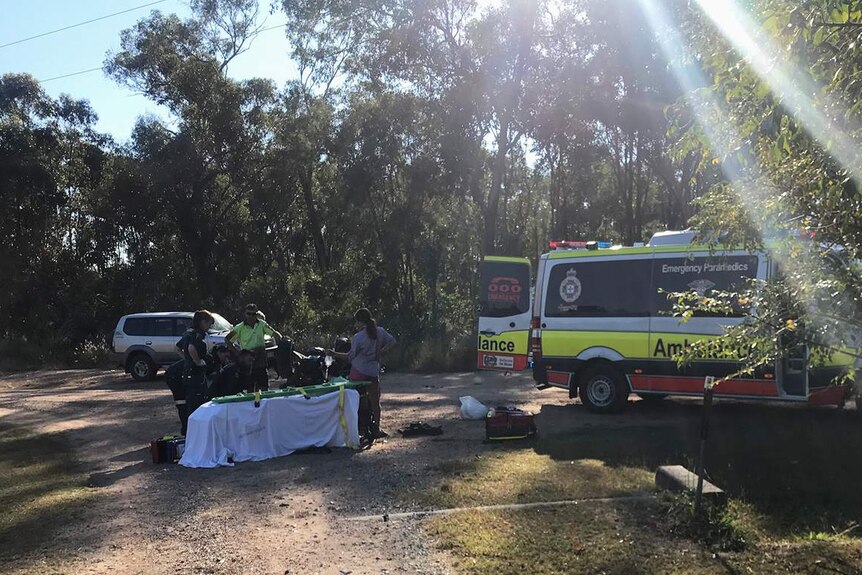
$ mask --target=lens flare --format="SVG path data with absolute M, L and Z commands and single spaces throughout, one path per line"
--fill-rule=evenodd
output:
M 722 34 L 793 114 L 800 125 L 849 173 L 858 180 L 860 155 L 849 136 L 818 108 L 814 96 L 821 91 L 804 75 L 776 61 L 769 55 L 779 53 L 766 36 L 752 25 L 750 18 L 730 0 L 695 0 Z M 658 0 L 637 0 L 684 94 L 687 105 L 694 115 L 693 119 L 707 139 L 713 154 L 722 159 L 731 158 L 744 140 L 735 130 L 723 106 L 707 87 L 711 85 L 696 66 L 684 65 L 693 61 L 676 25 Z M 775 236 L 778 231 L 769 227 L 759 210 L 767 198 L 762 186 L 754 184 L 760 175 L 756 163 L 744 170 L 730 162 L 722 162 L 722 170 L 732 190 L 746 209 L 749 220 L 760 227 L 761 236 L 765 239 Z M 795 284 L 796 292 L 802 296 L 812 318 L 818 318 L 818 310 L 811 294 L 816 290 L 817 279 L 825 272 L 823 267 L 802 262 L 804 258 L 788 257 L 780 250 L 772 254 Z M 791 253 L 802 248 L 800 238 L 789 238 Z M 840 345 L 839 339 L 826 332 L 824 340 L 831 345 Z
M 839 109 L 810 77 L 791 64 L 781 61 L 781 50 L 762 28 L 754 23 L 748 13 L 732 0 L 693 0 L 723 36 L 769 87 L 772 92 L 793 115 L 798 124 L 859 184 L 862 180 L 860 147 L 835 120 L 825 112 L 829 109 Z

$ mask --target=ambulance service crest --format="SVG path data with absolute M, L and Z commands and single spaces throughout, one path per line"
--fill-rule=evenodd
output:
M 690 282 L 688 285 L 688 287 L 695 291 L 697 295 L 703 297 L 707 291 L 717 284 L 705 279 L 701 279 Z
M 561 283 L 559 291 L 562 301 L 566 304 L 572 304 L 580 297 L 582 290 L 582 286 L 575 269 L 569 269 L 566 276 Z

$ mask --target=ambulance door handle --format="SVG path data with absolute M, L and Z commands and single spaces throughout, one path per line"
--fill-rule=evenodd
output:
M 489 330 L 484 330 L 480 332 L 481 335 L 488 336 L 493 336 L 497 335 L 497 333 L 493 331 Z
M 511 328 L 515 328 L 516 324 L 514 322 L 510 322 L 509 327 Z

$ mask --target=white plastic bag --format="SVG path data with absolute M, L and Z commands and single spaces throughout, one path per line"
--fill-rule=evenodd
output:
M 463 419 L 474 420 L 484 419 L 487 415 L 488 409 L 486 406 L 471 396 L 464 396 L 459 398 L 461 403 L 461 408 L 460 412 Z

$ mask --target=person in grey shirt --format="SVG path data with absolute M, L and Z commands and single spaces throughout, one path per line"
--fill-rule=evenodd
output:
M 351 369 L 349 377 L 350 381 L 369 381 L 367 388 L 369 396 L 372 432 L 376 438 L 388 437 L 386 433 L 380 429 L 381 410 L 380 405 L 381 389 L 379 379 L 381 354 L 397 343 L 396 339 L 383 328 L 379 327 L 367 308 L 361 308 L 353 315 L 360 329 L 352 338 L 350 351 L 346 353 L 338 353 L 333 350 L 328 350 L 328 354 L 343 360 L 351 361 Z

